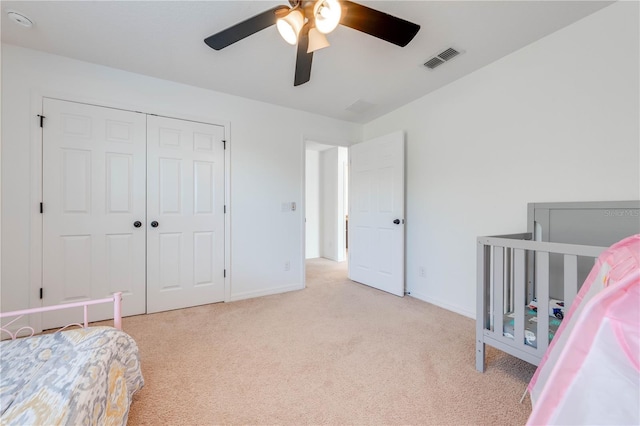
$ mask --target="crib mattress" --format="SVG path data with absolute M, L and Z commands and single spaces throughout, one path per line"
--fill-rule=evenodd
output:
M 525 311 L 525 328 L 524 332 L 525 336 L 525 344 L 526 344 L 537 349 L 537 312 L 527 308 Z M 503 326 L 503 335 L 512 339 L 514 338 L 514 331 L 515 313 L 511 312 L 504 315 Z M 551 341 L 562 321 L 554 317 L 549 317 L 549 328 L 548 339 Z

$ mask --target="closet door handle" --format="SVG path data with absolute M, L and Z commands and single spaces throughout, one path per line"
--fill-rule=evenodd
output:
M 159 223 L 156 221 L 152 221 L 151 223 L 151 227 L 155 228 L 159 226 Z
M 134 227 L 139 228 L 143 225 L 142 224 L 140 221 L 135 221 L 133 224 Z
M 392 222 L 397 225 L 398 224 L 400 224 L 400 219 L 396 219 Z

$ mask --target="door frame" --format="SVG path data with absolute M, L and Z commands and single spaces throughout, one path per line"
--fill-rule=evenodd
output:
M 124 103 L 112 100 L 99 99 L 88 97 L 78 93 L 62 92 L 49 89 L 31 90 L 30 103 L 30 169 L 30 206 L 29 275 L 28 281 L 29 295 L 29 308 L 42 307 L 42 302 L 38 295 L 42 286 L 43 260 L 43 217 L 39 210 L 43 197 L 43 130 L 40 126 L 44 98 L 48 98 L 102 107 L 135 112 L 215 125 L 223 127 L 226 146 L 224 153 L 225 180 L 224 187 L 224 202 L 226 209 L 224 231 L 224 268 L 226 272 L 224 279 L 225 294 L 224 301 L 230 301 L 232 272 L 231 267 L 231 214 L 230 191 L 231 185 L 230 160 L 232 144 L 230 142 L 230 122 L 211 117 L 195 115 L 173 110 L 163 110 L 155 111 L 146 106 Z M 30 325 L 37 332 L 42 331 L 42 321 L 40 315 L 34 315 L 29 319 Z M 46 126 L 46 116 L 44 120 Z

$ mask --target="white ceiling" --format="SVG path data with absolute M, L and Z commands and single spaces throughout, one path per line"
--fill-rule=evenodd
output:
M 203 38 L 278 4 L 289 4 L 284 1 L 2 1 L 2 42 L 21 46 L 156 77 L 350 121 L 364 123 L 441 87 L 590 14 L 611 3 L 596 1 L 363 1 L 359 3 L 419 24 L 421 28 L 415 39 L 404 49 L 341 25 L 328 36 L 331 46 L 314 54 L 311 82 L 293 88 L 296 47 L 284 43 L 274 26 L 266 29 L 220 51 L 215 51 L 204 45 Z M 449 46 L 465 52 L 432 71 L 421 64 Z M 21 11 L 36 24 L 28 30 L 8 20 L 6 10 Z M 356 102 L 365 108 L 360 112 L 346 110 Z

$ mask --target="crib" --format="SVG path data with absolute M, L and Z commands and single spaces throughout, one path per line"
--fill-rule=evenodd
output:
M 640 201 L 618 201 L 614 202 L 534 203 L 528 204 L 528 233 L 477 237 L 476 369 L 482 373 L 485 368 L 485 345 L 489 345 L 509 354 L 535 365 L 539 364 L 563 318 L 563 312 L 568 310 L 585 278 L 598 256 L 612 244 L 627 236 L 640 233 Z
M 564 289 L 563 302 L 567 308 L 578 292 L 578 256 L 587 257 L 595 260 L 607 247 L 579 245 L 533 241 L 531 233 L 478 238 L 478 283 L 477 306 L 476 355 L 476 369 L 483 373 L 485 366 L 485 343 L 537 366 L 547 348 L 550 339 L 543 336 L 552 335 L 559 325 L 559 318 L 549 316 L 547 307 L 550 300 L 550 256 L 553 254 L 562 256 L 564 265 L 564 273 L 562 285 Z M 538 308 L 535 314 L 527 307 L 534 298 L 534 291 Z

